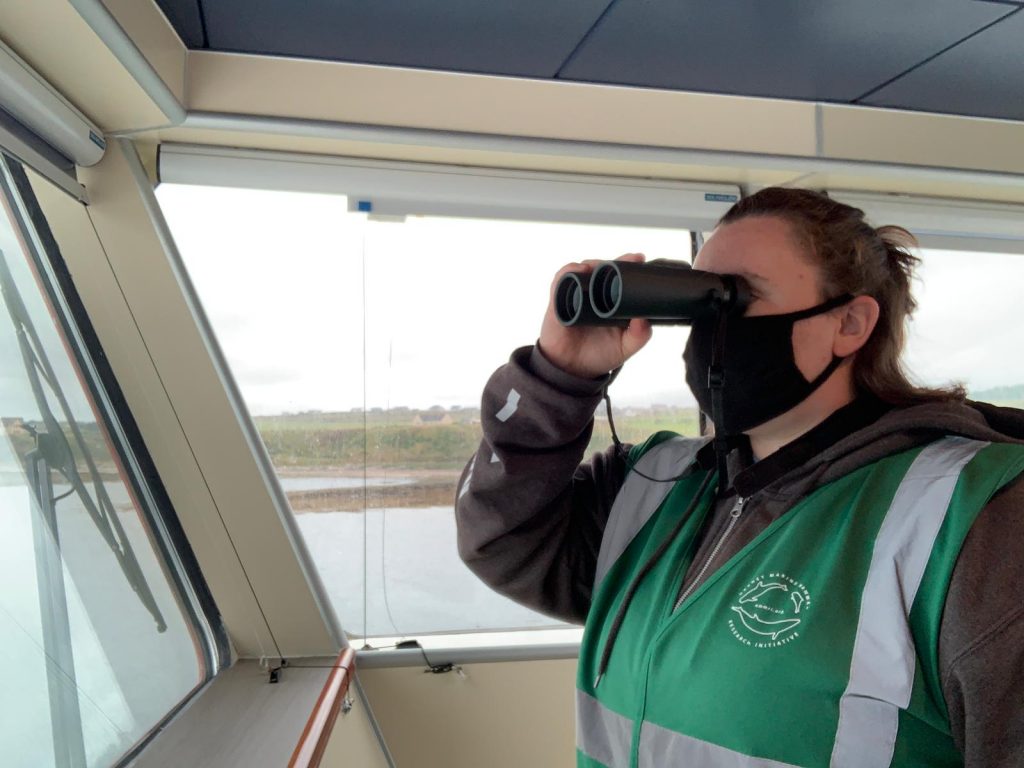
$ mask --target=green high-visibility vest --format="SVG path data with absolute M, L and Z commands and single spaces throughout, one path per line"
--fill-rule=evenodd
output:
M 627 611 L 602 679 L 595 686 L 600 654 L 628 585 L 677 523 L 705 476 L 700 470 L 675 483 L 652 483 L 631 472 L 614 504 L 602 543 L 593 602 L 581 647 L 577 688 L 577 765 L 616 768 L 678 766 L 746 768 L 881 768 L 885 766 L 962 766 L 962 759 L 952 740 L 940 679 L 937 647 L 943 607 L 956 559 L 972 523 L 994 493 L 1024 469 L 1024 446 L 946 437 L 926 446 L 887 457 L 815 490 L 763 531 L 676 607 L 682 579 L 694 555 L 695 539 L 712 505 L 713 483 L 661 560 L 643 579 Z M 690 464 L 700 443 L 661 433 L 632 452 L 637 468 L 652 477 L 673 477 Z

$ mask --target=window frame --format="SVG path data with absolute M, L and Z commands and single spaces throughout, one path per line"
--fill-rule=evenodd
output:
M 16 227 L 20 233 L 45 298 L 53 312 L 54 321 L 109 438 L 109 445 L 124 471 L 138 504 L 138 510 L 148 530 L 155 556 L 162 561 L 170 589 L 177 594 L 177 600 L 198 644 L 201 679 L 113 765 L 123 767 L 135 759 L 163 727 L 209 685 L 211 681 L 231 663 L 230 641 L 211 592 L 157 470 L 76 289 L 67 266 L 21 161 L 0 149 L 6 173 L 0 173 L 0 194 L 7 195 Z

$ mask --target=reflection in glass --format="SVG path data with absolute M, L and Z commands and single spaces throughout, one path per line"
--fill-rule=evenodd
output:
M 25 220 L 4 167 L 4 209 L 0 218 L 0 529 L 6 546 L 0 562 L 0 645 L 8 661 L 7 677 L 0 693 L 0 741 L 4 746 L 3 764 L 21 767 L 109 766 L 119 760 L 207 676 L 198 641 L 143 522 L 139 502 L 70 352 L 69 341 L 57 326 L 58 309 L 49 303 L 42 288 L 48 276 L 37 271 L 29 249 L 37 244 L 31 232 L 18 231 L 16 215 Z

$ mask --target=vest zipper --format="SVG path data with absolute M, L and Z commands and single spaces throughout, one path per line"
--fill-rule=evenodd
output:
M 673 608 L 673 612 L 678 609 L 685 600 L 694 590 L 701 580 L 734 528 L 745 504 L 747 498 L 739 497 L 730 513 L 730 519 L 726 528 L 695 578 L 688 587 L 678 599 Z

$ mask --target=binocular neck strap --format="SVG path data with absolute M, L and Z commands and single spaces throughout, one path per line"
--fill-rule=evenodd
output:
M 712 342 L 711 360 L 708 375 L 708 384 L 711 398 L 712 412 L 712 421 L 715 426 L 715 432 L 713 440 L 718 474 L 718 496 L 724 495 L 729 486 L 727 459 L 729 451 L 729 440 L 721 427 L 724 423 L 723 402 L 724 380 L 725 376 L 723 362 L 725 349 L 728 308 L 719 302 L 717 309 L 717 321 Z

